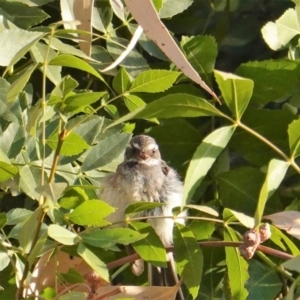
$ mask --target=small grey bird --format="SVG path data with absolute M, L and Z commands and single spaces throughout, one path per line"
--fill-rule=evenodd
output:
M 145 135 L 139 135 L 132 138 L 126 149 L 123 162 L 117 168 L 115 173 L 107 177 L 102 186 L 101 199 L 117 209 L 116 212 L 108 217 L 108 221 L 112 222 L 116 222 L 124 220 L 124 211 L 129 204 L 139 201 L 144 201 L 164 203 L 165 205 L 148 212 L 149 216 L 153 215 L 158 216 L 173 216 L 172 209 L 175 207 L 181 206 L 182 202 L 183 185 L 179 178 L 178 174 L 162 160 L 156 141 L 152 137 Z M 151 219 L 147 220 L 153 227 L 160 238 L 165 247 L 173 244 L 173 231 L 174 219 L 170 218 L 159 218 Z M 184 224 L 184 218 L 179 218 L 175 221 Z M 185 216 L 185 212 L 181 212 L 180 217 Z

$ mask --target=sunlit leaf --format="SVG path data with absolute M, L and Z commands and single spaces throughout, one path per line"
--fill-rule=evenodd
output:
M 165 204 L 161 203 L 151 202 L 145 202 L 141 201 L 133 203 L 126 207 L 125 214 L 128 215 L 140 212 L 147 210 L 153 209 L 157 207 L 161 207 Z
M 67 229 L 56 224 L 50 224 L 48 228 L 48 235 L 55 240 L 62 244 L 67 245 L 75 245 L 79 240 L 78 236 L 74 233 Z
M 82 153 L 82 152 L 90 147 L 84 140 L 81 136 L 73 132 L 70 132 L 64 140 L 61 149 L 60 154 L 63 155 L 67 156 L 76 155 Z M 47 145 L 48 145 L 54 150 L 56 150 L 58 143 L 58 136 L 57 132 L 56 132 L 47 139 Z
M 75 208 L 84 202 L 88 200 L 88 197 L 84 190 L 85 189 L 83 189 L 79 187 L 72 187 L 72 188 L 67 190 L 60 199 L 59 204 L 62 207 L 68 209 L 73 209 Z
M 108 270 L 104 262 L 103 262 L 89 249 L 81 243 L 80 243 L 77 249 L 78 254 L 82 257 L 87 264 L 104 280 L 108 282 L 109 282 L 109 275 Z
M 37 187 L 36 190 L 38 193 L 44 196 L 49 199 L 50 199 L 54 202 L 56 202 L 58 198 L 66 187 L 67 187 L 67 183 L 54 182 L 41 186 Z
M 226 261 L 230 291 L 232 299 L 247 299 L 248 292 L 245 287 L 245 283 L 246 283 L 249 277 L 248 270 L 248 264 L 244 258 L 240 254 L 238 248 L 232 247 L 225 247 L 226 255 Z M 224 234 L 224 241 L 239 241 L 238 237 L 234 230 L 229 227 L 225 227 Z
M 4 182 L 11 178 L 19 172 L 18 168 L 8 163 L 0 161 L 0 182 Z
M 300 154 L 300 134 L 299 129 L 300 123 L 300 119 L 293 121 L 289 126 L 288 128 L 289 142 L 291 157 L 295 158 L 299 156 Z
M 104 202 L 99 200 L 90 200 L 83 203 L 77 207 L 70 213 L 65 214 L 65 218 L 79 225 L 85 225 L 104 226 L 109 224 L 110 223 L 102 218 L 104 218 L 110 214 L 114 212 L 114 209 L 110 206 Z
M 136 230 L 143 235 L 148 235 L 144 239 L 134 242 L 132 245 L 135 250 L 141 257 L 141 258 L 157 267 L 167 267 L 166 260 L 166 252 L 164 247 L 161 241 L 150 224 L 146 223 L 138 222 L 131 222 L 130 225 L 132 227 Z
M 81 167 L 82 171 L 86 171 L 91 170 L 98 168 L 107 164 L 118 157 L 125 149 L 129 142 L 131 135 L 124 133 L 119 133 L 108 136 L 106 139 L 102 140 L 88 152 L 83 163 Z
M 205 138 L 195 152 L 189 166 L 185 180 L 184 190 L 183 203 L 187 203 L 189 199 L 193 196 L 193 194 L 204 178 L 214 162 L 219 155 L 224 149 L 229 141 L 236 127 L 234 126 L 225 126 L 227 127 L 222 127 L 214 131 Z
M 112 85 L 115 91 L 116 91 L 120 94 L 126 93 L 125 92 L 129 89 L 131 82 L 129 75 L 124 67 L 121 67 L 117 74 L 116 75 L 113 80 Z
M 143 72 L 138 75 L 132 83 L 132 84 L 129 90 L 130 93 L 141 92 L 151 93 L 162 92 L 166 90 L 171 87 L 180 74 L 180 72 L 171 71 L 163 70 L 149 70 Z
M 146 234 L 141 234 L 137 232 L 127 228 L 112 228 L 110 229 L 103 229 L 95 231 L 84 233 L 81 236 L 83 242 L 93 246 L 104 248 L 109 248 L 114 245 L 118 243 L 119 244 L 127 245 L 142 239 L 146 237 Z
M 268 168 L 268 172 L 267 172 L 265 181 L 261 189 L 258 202 L 257 207 L 255 214 L 255 225 L 257 226 L 260 224 L 264 211 L 267 200 L 270 198 L 279 186 L 283 179 L 284 178 L 289 166 L 288 162 L 275 159 L 272 159 L 269 164 Z
M 203 256 L 198 244 L 192 232 L 186 227 L 180 224 L 175 223 L 174 230 L 174 252 L 176 259 L 176 264 L 179 274 L 183 280 L 190 293 L 193 297 L 194 300 L 198 294 L 202 275 L 203 263 Z
M 219 71 L 214 72 L 216 80 L 222 93 L 223 98 L 225 101 L 228 107 L 233 114 L 236 119 L 240 120 L 243 114 L 246 109 L 251 98 L 254 84 L 252 80 L 240 77 L 233 74 L 223 72 Z
M 10 257 L 9 257 L 7 249 L 1 245 L 0 246 L 0 271 L 1 271 L 7 267 L 9 265 L 10 261 Z
M 102 76 L 92 67 L 86 62 L 83 60 L 72 55 L 65 54 L 61 54 L 53 59 L 48 63 L 51 65 L 56 65 L 73 68 L 90 73 L 102 81 L 105 82 Z

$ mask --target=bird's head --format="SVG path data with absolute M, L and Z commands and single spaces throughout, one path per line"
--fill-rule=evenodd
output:
M 157 143 L 156 142 L 152 137 L 145 135 L 138 135 L 134 137 L 133 137 L 130 142 L 126 149 L 125 154 L 125 160 L 129 162 L 135 162 L 143 164 L 150 166 L 151 165 L 157 165 L 161 162 L 161 158 Z

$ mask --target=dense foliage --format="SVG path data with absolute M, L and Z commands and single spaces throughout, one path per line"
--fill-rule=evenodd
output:
M 184 207 L 189 210 L 186 226 L 174 225 L 174 252 L 178 272 L 183 281 L 183 289 L 186 299 L 293 299 L 300 295 L 299 279 L 300 230 L 299 226 L 300 124 L 298 113 L 300 106 L 300 65 L 299 60 L 300 2 L 285 0 L 152 0 L 161 20 L 172 34 L 150 29 L 161 25 L 158 20 L 142 18 L 148 0 L 139 6 L 136 1 L 106 0 L 97 1 L 51 0 L 2 0 L 0 4 L 0 171 L 0 271 L 1 299 L 28 298 L 34 293 L 45 299 L 84 299 L 98 288 L 98 296 L 111 279 L 124 285 L 146 285 L 147 276 L 134 277 L 127 265 L 130 260 L 123 246 L 130 244 L 142 258 L 158 267 L 166 266 L 166 250 L 150 225 L 135 217 L 134 213 L 155 207 L 148 203 L 138 203 L 127 208 L 126 228 L 122 222 L 113 228 L 106 228 L 110 223 L 104 219 L 115 210 L 99 198 L 100 181 L 121 162 L 124 150 L 133 134 L 146 133 L 157 139 L 164 159 L 179 172 L 184 181 Z M 271 236 L 262 248 L 259 241 L 253 249 L 253 258 L 246 260 L 239 252 L 245 232 L 257 234 L 262 223 L 270 222 Z M 202 79 L 202 83 L 187 73 L 180 63 L 190 64 Z M 95 287 L 86 275 L 92 270 L 98 275 Z M 174 294 L 174 289 L 159 292 Z M 147 295 L 157 291 L 144 289 Z M 158 42 L 165 34 L 166 41 Z M 135 10 L 129 5 L 135 2 Z

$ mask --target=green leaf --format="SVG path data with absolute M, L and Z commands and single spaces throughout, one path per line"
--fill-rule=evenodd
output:
M 136 77 L 131 86 L 129 90 L 130 93 L 142 92 L 151 93 L 163 92 L 171 87 L 181 73 L 179 72 L 164 70 L 148 70 L 141 73 Z
M 66 54 L 62 54 L 52 59 L 49 63 L 51 65 L 56 65 L 78 69 L 82 71 L 87 72 L 93 75 L 102 81 L 105 82 L 102 76 L 92 67 L 86 62 L 83 60 L 74 56 Z
M 141 258 L 148 262 L 157 267 L 167 267 L 166 258 L 166 251 L 160 239 L 155 232 L 151 225 L 147 223 L 137 222 L 131 222 L 130 225 L 132 227 L 141 234 L 147 236 L 142 240 L 140 240 L 133 243 L 132 246 L 137 253 L 141 256 Z
M 238 248 L 234 247 L 225 247 L 226 257 L 226 262 L 230 289 L 231 299 L 236 300 L 247 299 L 248 292 L 245 287 L 245 284 L 249 278 L 248 269 L 248 264 L 244 258 L 240 254 Z M 239 241 L 239 240 L 234 230 L 229 227 L 224 227 L 224 241 Z
M 109 224 L 109 222 L 102 219 L 104 218 L 115 211 L 113 208 L 104 202 L 99 200 L 90 200 L 83 203 L 77 207 L 70 213 L 65 214 L 65 217 L 69 220 L 76 224 L 81 225 L 104 226 Z
M 113 160 L 119 157 L 126 147 L 130 141 L 131 135 L 124 133 L 118 133 L 109 136 L 101 141 L 88 152 L 82 165 L 81 168 L 82 171 L 86 171 L 95 169 L 104 166 Z
M 289 126 L 288 128 L 289 142 L 291 157 L 292 158 L 294 159 L 300 155 L 300 134 L 299 130 L 300 124 L 300 119 L 293 121 Z
M 247 299 L 276 299 L 277 295 L 281 292 L 282 287 L 282 283 L 275 269 L 271 267 L 266 264 L 262 263 L 258 260 L 253 259 L 248 261 L 249 267 L 248 271 L 250 276 L 246 283 L 246 287 L 249 292 L 249 295 Z
M 40 68 L 41 72 L 45 72 L 47 78 L 53 82 L 53 84 L 57 86 L 61 80 L 61 69 L 63 69 L 59 66 L 50 66 L 44 63 L 47 58 L 47 62 L 58 55 L 56 51 L 48 47 L 49 46 L 43 43 L 39 42 L 37 43 L 31 47 L 30 52 L 34 62 L 36 63 L 40 63 L 41 67 Z
M 10 210 L 7 214 L 7 225 L 15 225 L 21 223 L 30 216 L 33 212 L 29 210 L 22 208 L 17 208 Z
M 121 67 L 116 75 L 113 80 L 112 85 L 115 91 L 120 94 L 124 94 L 129 89 L 131 82 L 129 75 L 124 67 Z
M 57 293 L 55 289 L 53 288 L 48 287 L 44 289 L 43 290 L 40 295 L 41 298 L 45 300 L 52 300 L 56 297 Z
M 36 190 L 37 187 L 40 186 L 41 170 L 33 166 L 24 165 L 20 170 L 20 187 L 23 192 L 30 197 L 37 200 L 39 199 L 40 195 Z M 45 178 L 47 178 L 46 172 L 45 174 Z
M 8 20 L 12 22 L 19 27 L 22 28 L 26 29 L 31 27 L 41 22 L 49 17 L 43 10 L 36 7 L 29 7 L 29 6 L 19 2 L 5 1 L 1 0 L 1 5 L 0 14 L 4 16 L 6 20 Z
M 211 84 L 211 79 L 209 75 L 213 72 L 218 51 L 217 50 L 217 45 L 214 37 L 210 36 L 199 36 L 187 37 L 183 36 L 181 42 L 181 46 L 186 55 L 188 60 L 198 73 L 199 73 L 206 83 Z
M 18 173 L 19 172 L 18 168 L 8 163 L 0 161 L 0 182 L 4 182 L 8 180 Z
M 104 262 L 101 261 L 91 250 L 87 248 L 84 244 L 80 243 L 77 249 L 78 254 L 82 257 L 87 264 L 100 276 L 100 278 L 108 282 L 109 282 L 109 275 L 108 270 Z
M 44 33 L 35 31 L 36 32 L 19 29 L 6 29 L 0 32 L 0 66 L 9 66 L 14 64 L 23 57 L 26 52 L 28 52 L 32 45 L 33 45 L 45 35 Z
M 176 258 L 176 265 L 180 276 L 183 280 L 194 300 L 197 296 L 199 291 L 202 275 L 203 263 L 203 256 L 198 244 L 192 232 L 186 227 L 180 224 L 175 223 L 174 230 L 174 254 Z
M 193 1 L 191 0 L 183 0 L 176 2 L 176 4 L 171 0 L 165 0 L 167 1 L 163 1 L 163 6 L 159 14 L 161 19 L 162 18 L 170 18 L 174 16 L 175 15 L 179 14 L 185 10 L 190 6 L 192 5 Z
M 85 189 L 83 189 L 79 187 L 72 187 L 66 191 L 60 199 L 59 204 L 62 207 L 66 209 L 73 209 L 77 207 L 84 202 L 88 200 L 88 197 L 84 190 Z
M 38 229 L 38 228 L 37 224 L 41 222 L 41 217 L 43 213 L 43 209 L 44 208 L 40 207 L 34 211 L 23 223 L 18 233 L 18 238 L 20 245 L 23 249 L 22 252 L 25 253 L 29 253 L 34 238 Z
M 54 202 L 56 202 L 58 198 L 62 193 L 67 186 L 67 183 L 63 182 L 55 182 L 47 184 L 37 187 L 36 190 L 39 194 L 44 196 Z
M 237 211 L 242 212 L 248 215 L 254 215 L 255 210 L 257 206 L 257 200 L 259 195 L 259 191 L 263 183 L 264 175 L 258 169 L 251 167 L 241 167 L 218 175 L 217 178 L 217 182 L 219 190 L 219 195 L 222 202 L 223 206 L 231 209 Z
M 25 86 L 28 82 L 33 72 L 36 68 L 38 64 L 32 64 L 32 65 L 26 68 L 22 73 L 17 75 L 17 79 L 15 79 L 11 85 L 7 94 L 7 102 L 11 102 L 15 101 L 20 92 L 23 91 L 23 90 Z M 1 35 L 1 31 L 0 33 Z M 0 51 L 1 53 L 1 49 Z
M 85 112 L 85 108 L 89 105 L 99 100 L 105 95 L 108 93 L 106 92 L 87 92 L 85 93 L 81 93 L 70 96 L 65 99 L 63 103 L 63 110 L 64 112 L 68 112 L 74 114 L 81 112 Z
M 64 245 L 75 245 L 79 240 L 78 236 L 74 233 L 65 228 L 60 226 L 56 224 L 50 224 L 48 228 L 48 235 L 55 240 Z
M 121 62 L 120 65 L 124 67 L 125 67 L 126 71 L 132 76 L 137 76 L 140 72 L 150 69 L 146 60 L 137 50 L 133 49 L 128 54 Z M 111 37 L 113 38 L 108 39 L 107 42 L 107 50 L 112 58 L 115 60 L 123 53 L 125 49 L 128 45 L 130 41 L 127 40 L 123 38 Z
M 1 212 L 0 215 L 0 229 L 1 229 L 6 225 L 8 220 L 6 214 L 7 213 Z
M 254 85 L 253 94 L 250 102 L 251 106 L 261 107 L 270 102 L 277 100 L 283 100 L 289 98 L 291 95 L 298 94 L 298 89 L 300 66 L 298 62 L 285 60 L 266 60 L 264 61 L 256 61 L 243 64 L 236 70 L 237 75 L 254 80 Z
M 86 300 L 88 296 L 87 293 L 83 292 L 75 291 L 71 292 L 69 292 L 65 294 L 60 296 L 59 299 L 60 300 Z
M 36 262 L 38 257 L 42 254 L 44 250 L 43 248 L 46 242 L 48 235 L 46 230 L 38 239 L 36 243 L 33 248 L 30 252 L 27 258 L 27 260 L 30 268 Z
M 60 153 L 62 155 L 69 156 L 76 155 L 81 153 L 85 150 L 90 148 L 90 146 L 86 143 L 82 137 L 77 134 L 73 132 L 70 132 L 67 136 L 63 142 Z M 56 150 L 58 145 L 58 133 L 56 132 L 50 136 L 47 140 L 46 142 L 48 146 L 49 146 L 54 150 Z
M 227 145 L 236 127 L 234 125 L 222 127 L 214 131 L 206 137 L 196 150 L 190 163 L 187 172 L 185 180 L 184 189 L 183 203 L 187 203 L 189 199 L 191 199 L 196 189 L 201 183 L 204 178 L 219 155 L 224 149 Z
M 146 106 L 146 103 L 139 97 L 135 95 L 127 94 L 124 97 L 124 102 L 129 111 L 134 111 L 139 108 L 142 107 Z
M 278 30 L 275 22 L 268 22 L 261 28 L 262 35 L 265 41 L 271 49 L 276 51 L 277 50 L 281 49 L 283 46 L 280 41 L 278 35 Z
M 70 267 L 67 273 L 59 273 L 59 276 L 61 276 L 63 280 L 69 283 L 73 284 L 80 283 L 84 283 L 85 281 L 84 277 L 78 272 L 75 269 L 71 268 Z
M 10 262 L 10 257 L 9 257 L 7 249 L 4 246 L 0 245 L 0 271 L 1 271 L 6 268 L 9 264 Z
M 83 242 L 96 247 L 106 248 L 110 248 L 114 245 L 119 244 L 127 245 L 140 240 L 146 237 L 146 234 L 141 234 L 137 232 L 127 228 L 114 228 L 110 229 L 103 229 L 91 232 L 83 233 L 81 236 Z
M 290 164 L 288 162 L 275 159 L 272 159 L 269 164 L 268 169 L 264 183 L 261 189 L 258 202 L 257 207 L 255 214 L 255 226 L 259 226 L 260 222 L 264 212 L 266 203 L 267 201 L 274 193 L 279 186 L 285 176 L 286 173 Z
M 300 34 L 300 29 L 298 17 L 297 12 L 295 9 L 289 8 L 291 9 L 286 10 L 282 16 L 278 19 L 275 21 L 277 28 L 279 41 L 280 41 L 282 45 L 286 45 L 295 36 Z
M 147 210 L 153 209 L 157 207 L 161 207 L 165 205 L 163 203 L 147 202 L 140 201 L 138 202 L 133 203 L 129 205 L 128 205 L 125 211 L 125 215 L 129 215 L 133 214 Z
M 252 80 L 240 77 L 233 74 L 221 72 L 222 71 L 215 71 L 214 73 L 219 87 L 226 104 L 237 120 L 240 120 L 243 114 L 246 109 L 251 98 L 254 84 Z

